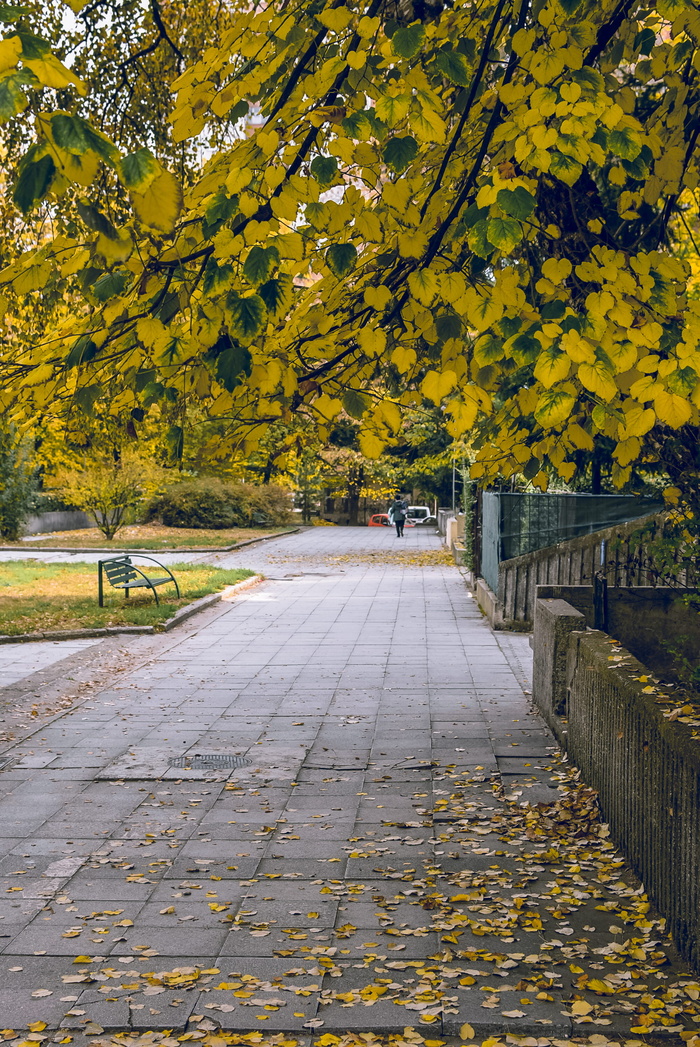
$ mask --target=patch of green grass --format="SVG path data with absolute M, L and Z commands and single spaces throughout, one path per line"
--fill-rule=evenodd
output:
M 13 635 L 62 629 L 77 629 L 111 627 L 125 625 L 158 625 L 170 618 L 180 608 L 206 595 L 219 591 L 253 574 L 250 570 L 239 569 L 229 570 L 206 565 L 176 564 L 170 567 L 180 586 L 181 598 L 175 599 L 175 587 L 171 584 L 158 587 L 159 606 L 150 590 L 137 590 L 127 599 L 122 591 L 114 589 L 105 581 L 105 607 L 98 607 L 97 566 L 82 563 L 49 564 L 28 560 L 0 563 L 0 635 Z M 145 572 L 152 577 L 161 575 L 157 565 L 144 563 Z M 138 555 L 132 559 L 138 564 Z
M 133 524 L 122 529 L 110 542 L 98 528 L 84 528 L 78 530 L 54 533 L 29 542 L 7 543 L 21 548 L 60 549 L 74 548 L 95 549 L 108 548 L 116 551 L 133 549 L 152 550 L 207 548 L 227 548 L 247 540 L 290 531 L 289 527 L 232 528 L 222 530 L 167 527 L 161 524 Z

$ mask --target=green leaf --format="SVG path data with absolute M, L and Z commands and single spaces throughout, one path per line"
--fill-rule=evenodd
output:
M 318 182 L 323 187 L 330 185 L 336 176 L 338 167 L 336 158 L 333 156 L 316 156 L 310 166 L 311 173 Z
M 459 316 L 452 312 L 442 314 L 436 317 L 435 322 L 435 326 L 438 337 L 441 341 L 445 341 L 451 338 L 459 338 L 462 333 L 462 322 Z
M 182 427 L 178 425 L 172 425 L 165 434 L 165 443 L 168 450 L 171 461 L 178 461 L 182 459 L 184 448 L 184 433 Z
M 51 129 L 56 144 L 61 148 L 75 155 L 81 155 L 88 151 L 90 145 L 84 132 L 84 122 L 78 117 L 65 114 L 57 114 L 51 118 Z
M 354 245 L 349 243 L 343 244 L 333 244 L 327 250 L 325 256 L 326 261 L 332 273 L 338 277 L 342 277 L 354 267 L 357 257 L 357 251 Z
M 131 276 L 130 272 L 124 270 L 112 272 L 104 273 L 95 283 L 92 288 L 92 292 L 99 302 L 103 302 L 122 293 L 128 282 Z
M 146 187 L 157 175 L 160 171 L 160 165 L 148 148 L 142 148 L 124 157 L 119 166 L 121 179 L 126 188 L 143 191 Z
M 22 17 L 30 13 L 30 9 L 29 8 L 10 5 L 0 4 L 0 22 L 8 24 L 16 22 Z
M 91 149 L 105 160 L 112 162 L 116 155 L 116 150 L 112 143 L 95 132 L 88 122 L 78 116 L 63 114 L 57 114 L 51 118 L 51 127 L 54 140 L 59 147 L 75 155 L 81 155 Z
M 539 403 L 534 412 L 535 418 L 543 428 L 550 428 L 561 424 L 569 418 L 575 403 L 575 396 L 561 390 L 546 390 L 540 397 Z
M 395 55 L 402 58 L 409 59 L 413 57 L 420 51 L 425 39 L 425 29 L 423 25 L 419 23 L 415 23 L 407 27 L 397 29 L 391 38 L 392 49 Z
M 559 3 L 566 16 L 569 17 L 575 13 L 580 6 L 582 0 L 559 0 Z
M 244 276 L 249 283 L 256 286 L 266 281 L 279 261 L 279 252 L 273 245 L 263 248 L 255 244 L 250 250 L 243 267 Z
M 488 220 L 487 227 L 487 233 L 489 241 L 502 252 L 509 253 L 522 239 L 523 233 L 521 223 L 511 218 L 500 218 L 496 217 Z
M 233 266 L 227 263 L 219 265 L 214 258 L 210 258 L 207 263 L 203 276 L 202 291 L 205 296 L 228 284 L 233 275 Z
M 237 338 L 248 341 L 252 340 L 263 329 L 266 319 L 266 307 L 264 301 L 259 295 L 255 294 L 243 297 L 235 292 L 230 292 L 226 301 L 226 306 L 230 316 L 229 325 L 232 332 Z
M 36 203 L 44 198 L 50 189 L 56 170 L 53 159 L 48 155 L 35 162 L 27 164 L 21 171 L 13 191 L 13 200 L 23 213 L 27 213 Z
M 248 349 L 233 340 L 227 335 L 221 337 L 212 349 L 213 354 L 217 352 L 215 372 L 217 380 L 230 393 L 251 371 L 252 361 Z
M 220 188 L 206 208 L 202 225 L 204 235 L 208 238 L 212 237 L 230 217 L 234 215 L 238 207 L 238 196 L 228 197 Z
M 362 140 L 366 140 L 372 135 L 372 124 L 366 112 L 362 111 L 356 111 L 344 118 L 341 125 L 346 134 L 353 139 Z
M 18 35 L 22 44 L 22 57 L 29 60 L 43 59 L 49 53 L 51 49 L 48 42 L 32 33 L 25 31 L 19 30 L 16 35 Z
M 26 108 L 27 100 L 22 87 L 36 84 L 36 78 L 28 70 L 24 69 L 0 79 L 0 123 L 4 123 Z
M 112 224 L 97 208 L 92 205 L 78 201 L 76 205 L 77 211 L 84 222 L 91 230 L 101 233 L 111 239 L 118 239 L 118 234 L 115 228 Z
M 441 73 L 454 84 L 463 87 L 467 86 L 470 81 L 470 71 L 469 66 L 464 55 L 457 51 L 449 50 L 441 50 L 436 57 L 436 64 Z
M 88 386 L 80 388 L 74 393 L 74 403 L 78 406 L 88 415 L 94 415 L 94 404 L 104 394 L 104 387 L 100 384 L 93 384 Z
M 508 189 L 501 189 L 497 195 L 497 204 L 506 214 L 516 219 L 523 220 L 529 218 L 535 208 L 535 199 L 524 187 L 518 186 L 514 190 Z
M 94 358 L 98 351 L 98 347 L 88 334 L 80 336 L 73 345 L 66 359 L 65 364 L 66 368 L 71 368 L 87 362 Z
M 626 160 L 633 160 L 638 156 L 641 151 L 642 144 L 636 132 L 627 128 L 616 130 L 609 132 L 608 141 L 609 147 L 613 153 Z
M 347 389 L 344 394 L 342 400 L 345 411 L 352 417 L 357 419 L 361 419 L 370 405 L 368 398 L 363 394 L 358 391 L 351 389 Z
M 541 350 L 541 346 L 539 342 L 532 337 L 526 334 L 521 334 L 513 341 L 511 350 L 515 361 L 519 366 L 523 366 L 532 363 L 536 358 Z
M 644 27 L 636 36 L 634 42 L 634 47 L 641 55 L 651 56 L 654 47 L 656 42 L 656 33 L 650 27 Z
M 582 165 L 571 157 L 562 153 L 557 150 L 553 150 L 550 154 L 550 173 L 569 186 L 573 186 L 578 179 L 582 171 Z
M 291 275 L 281 273 L 276 279 L 272 279 L 261 285 L 258 289 L 258 293 L 265 303 L 270 313 L 274 316 L 286 311 L 291 301 L 293 284 Z
M 391 138 L 384 147 L 383 153 L 383 157 L 385 164 L 397 173 L 402 172 L 415 158 L 418 152 L 418 144 L 415 138 L 409 135 L 407 136 L 400 136 Z
M 469 229 L 468 236 L 468 243 L 471 250 L 477 255 L 485 260 L 489 258 L 493 252 L 494 246 L 490 241 L 487 234 L 487 220 L 482 218 L 476 221 L 474 225 Z

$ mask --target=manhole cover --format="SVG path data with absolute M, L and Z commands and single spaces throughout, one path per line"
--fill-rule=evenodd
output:
M 196 770 L 209 769 L 213 770 L 237 768 L 249 765 L 250 761 L 238 756 L 212 754 L 206 755 L 195 754 L 187 756 L 174 757 L 169 760 L 169 767 Z

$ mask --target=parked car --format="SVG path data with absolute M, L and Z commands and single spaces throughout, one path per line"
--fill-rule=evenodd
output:
M 407 524 L 414 526 L 424 526 L 436 523 L 436 518 L 427 506 L 409 506 L 407 512 Z
M 371 527 L 388 526 L 392 526 L 389 518 L 389 514 L 385 513 L 379 513 L 371 516 L 368 522 L 367 526 Z M 406 526 L 409 527 L 415 526 L 416 521 L 406 518 Z

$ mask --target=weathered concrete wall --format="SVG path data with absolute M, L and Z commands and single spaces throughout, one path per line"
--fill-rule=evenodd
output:
M 677 659 L 669 650 L 669 644 L 683 650 L 689 659 L 697 658 L 700 651 L 700 615 L 688 611 L 678 590 L 662 587 L 608 587 L 608 633 L 623 644 L 626 649 L 646 664 L 649 669 L 671 680 L 676 679 L 675 666 Z M 591 586 L 548 585 L 538 587 L 538 600 L 563 600 L 585 616 L 585 625 L 594 627 L 593 594 Z
M 569 640 L 568 680 L 569 700 L 568 753 L 586 781 L 598 790 L 603 816 L 610 825 L 612 837 L 626 855 L 662 914 L 683 958 L 700 970 L 700 744 L 685 725 L 665 720 L 660 707 L 636 677 L 647 675 L 649 669 L 626 651 L 621 660 L 611 664 L 609 636 L 597 631 L 571 633 Z
M 77 511 L 56 511 L 37 514 L 28 518 L 22 531 L 26 535 L 31 535 L 70 530 L 96 526 L 90 516 L 86 513 Z
M 568 652 L 572 631 L 586 629 L 586 619 L 582 613 L 564 599 L 552 598 L 538 598 L 536 604 L 533 649 L 533 697 L 545 720 L 563 745 L 566 740 L 566 734 L 562 721 L 568 714 L 567 668 Z

